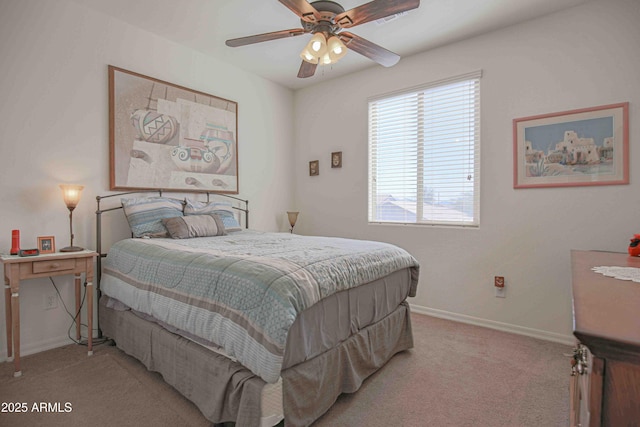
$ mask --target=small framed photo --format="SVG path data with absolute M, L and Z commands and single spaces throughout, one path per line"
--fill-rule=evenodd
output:
M 342 166 L 342 152 L 332 152 L 331 155 L 331 167 L 334 168 L 341 168 Z
M 38 249 L 40 254 L 55 253 L 55 237 L 53 236 L 40 236 L 42 237 L 38 237 Z
M 318 176 L 319 174 L 319 160 L 309 161 L 309 175 L 312 176 Z

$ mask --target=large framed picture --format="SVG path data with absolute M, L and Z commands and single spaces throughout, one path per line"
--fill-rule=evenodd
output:
M 513 121 L 514 147 L 514 188 L 552 187 L 625 184 L 629 184 L 629 152 L 628 103 L 622 103 L 515 119 Z
M 169 191 L 207 191 L 238 194 L 238 152 L 237 125 L 238 103 L 112 66 L 109 66 L 110 182 L 110 190 L 125 190 L 161 189 Z

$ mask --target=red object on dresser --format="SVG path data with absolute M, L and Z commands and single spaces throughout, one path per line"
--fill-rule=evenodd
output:
M 628 253 L 633 256 L 640 256 L 640 234 L 635 234 L 633 238 L 631 239 L 630 240 L 631 244 L 630 242 L 628 249 Z

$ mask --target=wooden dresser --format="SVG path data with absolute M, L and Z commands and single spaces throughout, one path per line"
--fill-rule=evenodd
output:
M 571 426 L 606 426 L 619 427 L 640 426 L 640 283 L 612 278 L 592 271 L 592 267 L 605 266 L 640 267 L 640 257 L 632 257 L 627 254 L 595 251 L 571 251 L 574 334 L 580 343 L 572 360 L 571 407 Z

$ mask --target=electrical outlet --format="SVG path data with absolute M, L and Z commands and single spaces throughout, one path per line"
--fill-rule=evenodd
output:
M 58 307 L 58 297 L 57 293 L 52 293 L 48 294 L 43 295 L 43 305 L 45 310 L 49 310 L 54 309 Z
M 495 296 L 499 298 L 505 298 L 505 281 L 503 276 L 494 276 L 494 282 Z

